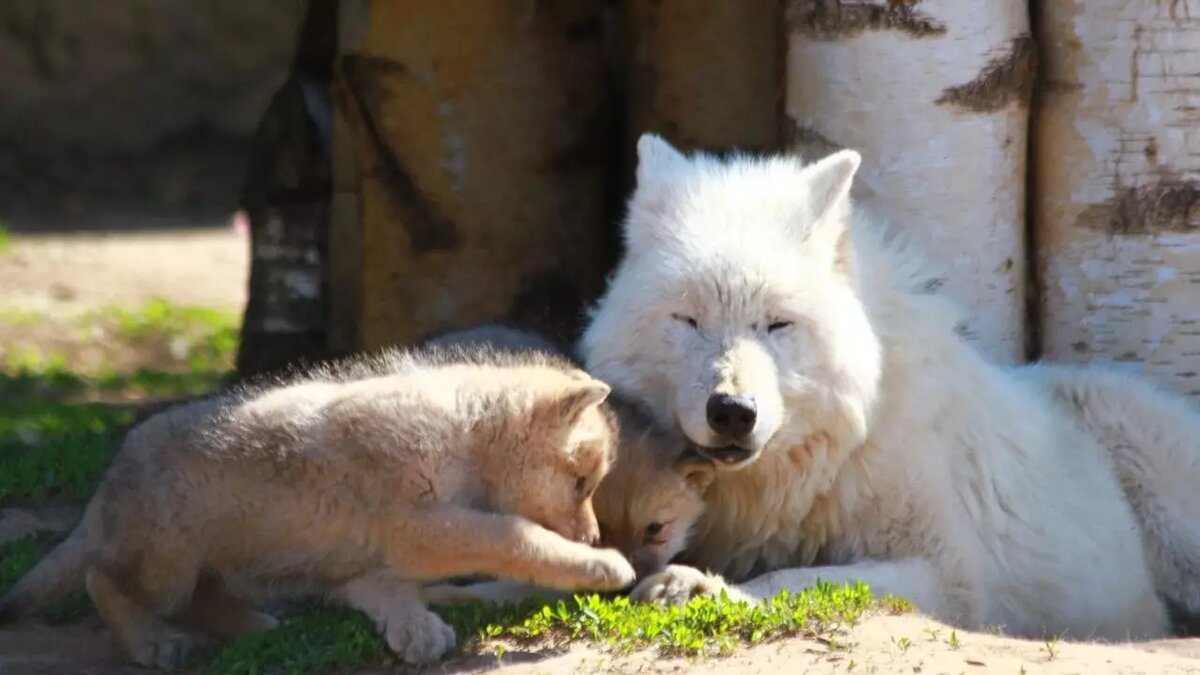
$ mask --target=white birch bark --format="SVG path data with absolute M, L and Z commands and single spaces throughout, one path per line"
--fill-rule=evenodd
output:
M 941 290 L 966 306 L 969 315 L 959 329 L 995 359 L 1010 363 L 1025 360 L 1026 310 L 1025 184 L 1029 96 L 1033 72 L 1033 53 L 1026 0 L 879 0 L 872 2 L 840 2 L 836 0 L 794 0 L 789 4 L 785 109 L 792 127 L 792 146 L 808 161 L 845 146 L 860 151 L 865 159 L 853 195 L 898 228 L 905 230 L 948 271 Z
M 1034 233 L 1038 246 L 1042 351 L 1047 360 L 1121 362 L 1146 373 L 1184 393 L 1200 396 L 1200 154 L 1200 0 L 1043 0 L 1037 8 L 1043 70 L 1032 162 L 1035 174 Z

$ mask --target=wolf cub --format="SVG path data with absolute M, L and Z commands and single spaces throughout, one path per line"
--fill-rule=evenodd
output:
M 616 417 L 620 433 L 616 461 L 595 492 L 593 502 L 604 546 L 613 546 L 631 561 L 639 579 L 661 570 L 685 548 L 692 529 L 704 511 L 704 494 L 715 475 L 712 461 L 698 454 L 684 436 L 661 429 L 641 407 L 613 393 L 603 403 Z M 537 358 L 548 353 L 569 360 L 569 352 L 540 335 L 502 324 L 489 324 L 446 333 L 431 338 L 427 344 L 446 346 L 474 346 L 512 354 L 517 358 Z M 536 584 L 525 585 L 502 581 L 458 586 L 440 584 L 429 588 L 427 596 L 432 602 L 454 604 L 477 601 L 514 602 L 533 595 L 555 596 Z
M 289 382 L 243 390 L 160 412 L 131 430 L 75 530 L 0 600 L 0 621 L 34 611 L 82 583 L 120 647 L 136 664 L 177 667 L 200 638 L 183 626 L 224 637 L 270 628 L 276 619 L 252 609 L 251 602 L 270 596 L 317 593 L 361 609 L 375 621 L 391 649 L 409 663 L 432 662 L 455 645 L 453 630 L 426 608 L 421 584 L 450 577 L 477 575 L 537 583 L 559 589 L 620 589 L 635 580 L 631 566 L 618 551 L 593 548 L 599 534 L 591 497 L 612 462 L 616 438 L 615 422 L 603 404 L 610 388 L 552 354 L 515 356 L 476 348 L 429 348 L 342 363 Z

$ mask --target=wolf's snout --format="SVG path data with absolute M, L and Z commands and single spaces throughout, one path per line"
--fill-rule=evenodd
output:
M 751 434 L 757 421 L 757 407 L 754 399 L 750 396 L 719 393 L 711 396 L 708 400 L 706 406 L 706 413 L 708 425 L 717 435 L 734 440 L 743 438 Z

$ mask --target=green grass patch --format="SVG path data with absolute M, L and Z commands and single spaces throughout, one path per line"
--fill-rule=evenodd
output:
M 13 245 L 13 236 L 6 224 L 0 222 L 0 255 L 6 255 L 12 252 Z
M 207 308 L 174 305 L 161 299 L 154 299 L 137 308 L 110 307 L 92 313 L 85 319 L 85 326 L 90 322 L 114 322 L 119 338 L 130 341 L 163 340 L 180 344 L 186 352 L 189 367 L 194 370 L 219 370 L 231 364 L 238 344 L 241 317 L 238 313 Z
M 62 535 L 44 532 L 38 532 L 21 537 L 0 546 L 0 595 L 7 592 L 42 556 L 61 540 Z M 43 615 L 51 623 L 63 623 L 75 620 L 92 612 L 94 608 L 85 592 L 78 591 L 71 594 L 47 610 Z
M 799 636 L 828 637 L 856 622 L 867 610 L 906 611 L 908 603 L 889 597 L 877 602 L 864 584 L 838 586 L 823 583 L 795 594 L 785 592 L 762 604 L 735 603 L 725 598 L 695 598 L 682 608 L 630 603 L 626 597 L 581 596 L 551 604 L 535 599 L 516 605 L 472 605 L 434 608 L 454 628 L 465 653 L 490 652 L 502 658 L 508 646 L 555 647 L 581 639 L 617 654 L 650 648 L 665 656 L 705 657 L 731 654 L 737 647 Z M 360 612 L 342 608 L 318 608 L 269 632 L 242 638 L 201 656 L 206 672 L 221 675 L 322 672 L 385 665 L 394 660 L 372 623 Z
M 186 343 L 186 362 L 177 370 L 137 368 L 126 371 L 81 372 L 63 353 L 43 353 L 35 348 L 8 351 L 0 376 L 0 506 L 21 502 L 38 503 L 53 499 L 86 500 L 119 446 L 121 435 L 134 418 L 133 400 L 164 399 L 201 394 L 218 389 L 230 375 L 237 345 L 238 317 L 235 313 L 170 305 L 160 300 L 132 309 L 108 308 L 79 319 L 82 333 L 103 321 L 109 330 L 98 332 L 116 348 L 132 353 L 181 340 Z

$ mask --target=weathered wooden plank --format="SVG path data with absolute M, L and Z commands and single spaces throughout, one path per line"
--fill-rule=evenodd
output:
M 481 3 L 464 0 L 376 0 L 367 4 L 366 27 L 359 47 L 344 45 L 339 72 L 338 110 L 350 132 L 337 136 L 352 143 L 356 181 L 339 172 L 335 182 L 340 190 L 355 182 L 361 226 L 361 257 L 335 256 L 339 283 L 353 283 L 353 265 L 362 277 L 356 328 L 336 330 L 366 348 L 411 341 L 431 331 L 477 321 L 514 317 L 559 333 L 574 332 L 582 304 L 600 291 L 607 260 L 601 254 L 604 231 L 602 203 L 606 110 L 600 0 L 562 0 L 532 3 Z
M 627 0 L 621 4 L 621 32 L 628 114 L 627 154 L 630 158 L 637 136 L 646 131 L 655 131 L 682 148 L 715 150 L 740 149 L 758 151 L 777 150 L 780 144 L 783 59 L 783 0 L 748 0 L 699 5 L 691 0 Z

